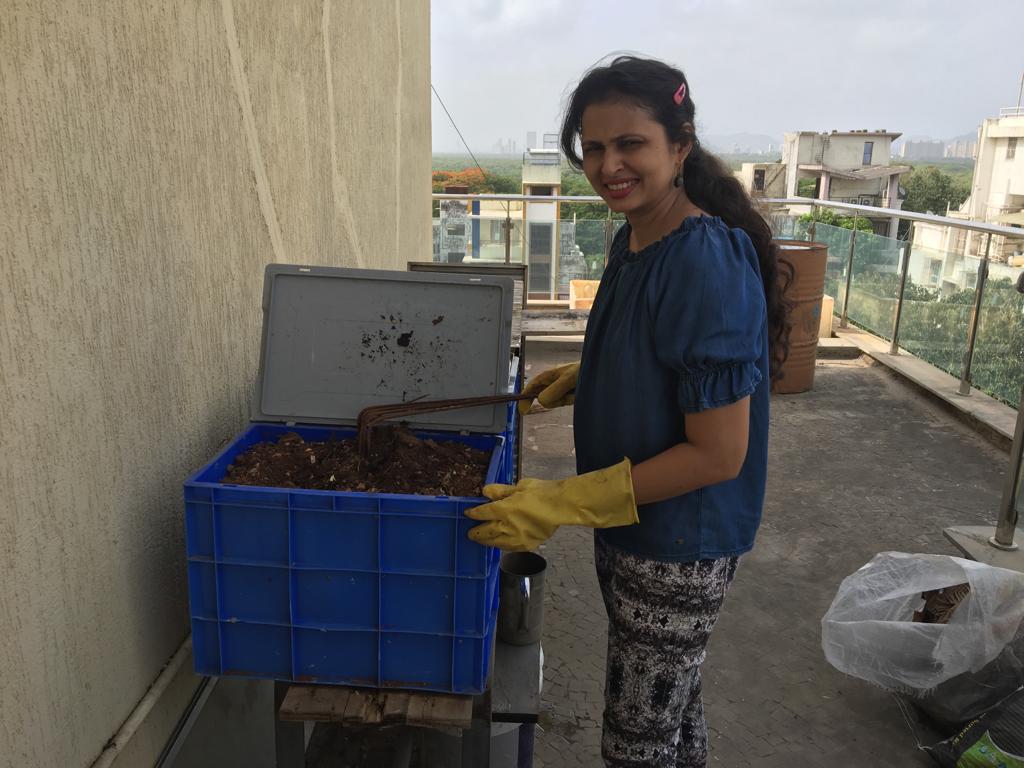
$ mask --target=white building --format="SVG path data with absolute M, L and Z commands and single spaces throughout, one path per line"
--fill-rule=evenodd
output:
M 893 140 L 901 136 L 899 132 L 856 130 L 847 132 L 833 131 L 826 133 L 804 131 L 786 134 L 782 160 L 786 167 L 785 196 L 791 197 L 799 196 L 801 180 L 814 179 L 813 198 L 896 209 L 901 207 L 898 182 L 899 176 L 911 170 L 909 166 L 889 164 Z M 870 218 L 877 231 L 895 235 L 896 219 L 884 217 Z
M 1013 223 L 1013 214 L 1020 214 L 1024 209 L 1024 111 L 1020 108 L 1001 110 L 1001 117 L 986 119 L 979 129 L 978 148 L 971 193 L 961 210 L 969 219 L 994 223 Z M 1021 253 L 1021 240 L 993 237 L 993 246 L 998 261 L 1009 255 Z M 967 253 L 979 253 L 980 243 L 968 243 Z
M 505 236 L 506 220 L 513 225 L 509 234 L 509 260 L 514 263 L 526 263 L 528 267 L 528 293 L 531 300 L 553 300 L 561 293 L 559 282 L 560 268 L 559 260 L 561 239 L 560 204 L 555 198 L 561 193 L 561 152 L 556 148 L 530 148 L 522 154 L 522 195 L 552 197 L 552 201 L 499 201 L 495 200 L 447 201 L 442 203 L 440 219 L 435 221 L 435 259 L 469 264 L 504 261 L 506 253 Z M 544 140 L 547 144 L 555 134 L 544 134 Z
M 556 199 L 549 202 L 526 202 L 525 207 L 523 225 L 526 244 L 526 261 L 528 265 L 529 297 L 536 299 L 551 299 L 555 296 L 558 271 L 559 235 L 558 229 L 560 207 Z M 558 196 L 561 189 L 561 154 L 557 148 L 528 149 L 523 156 L 522 183 L 524 195 L 545 196 Z M 549 138 L 555 134 L 544 134 L 545 147 L 549 144 Z
M 1024 108 L 1002 109 L 999 117 L 986 119 L 979 128 L 976 160 L 970 195 L 958 211 L 948 212 L 949 216 L 973 221 L 1024 227 Z M 918 223 L 914 231 L 914 252 L 920 252 L 943 266 L 931 267 L 945 275 L 965 274 L 969 276 L 977 273 L 976 262 L 984 256 L 987 236 L 944 226 Z M 994 234 L 991 243 L 990 254 L 993 276 L 1024 263 L 1024 228 L 1021 239 Z M 959 288 L 972 287 L 969 278 Z M 996 265 L 1007 264 L 1002 270 Z

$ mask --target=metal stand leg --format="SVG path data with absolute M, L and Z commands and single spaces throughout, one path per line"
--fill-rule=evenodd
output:
M 1017 501 L 1021 485 L 1021 475 L 1024 464 L 1024 387 L 1022 389 L 1011 452 L 1011 460 L 1006 474 L 995 535 L 989 539 L 989 543 L 1000 550 L 1015 551 L 1019 546 L 1014 540 L 1018 520 Z
M 472 722 L 472 727 L 463 731 L 462 742 L 462 768 L 489 768 L 490 760 L 491 724 L 489 720 L 474 718 Z
M 275 681 L 274 699 L 275 744 L 276 764 L 277 768 L 305 768 L 305 727 L 303 722 L 288 722 L 278 719 L 278 712 L 289 687 L 287 683 Z
M 518 735 L 517 768 L 532 768 L 533 764 L 534 741 L 535 735 L 535 724 L 531 723 L 525 723 L 519 726 Z
M 995 536 L 989 536 L 991 529 L 984 526 L 962 526 L 947 528 L 944 532 L 947 538 L 968 557 L 995 566 L 1024 572 L 1024 552 L 1015 541 L 1015 535 L 1020 535 L 1017 526 L 1018 519 L 1017 500 L 1021 482 L 1022 463 L 1024 459 L 1024 391 L 1022 391 L 1009 465 L 1005 479 Z
M 970 395 L 972 386 L 971 379 L 971 371 L 982 311 L 984 290 L 988 273 L 990 248 L 992 236 L 989 232 L 986 242 L 985 254 L 978 271 L 975 295 L 968 331 L 967 347 L 963 359 L 961 381 L 958 391 L 960 395 Z
M 413 745 L 413 734 L 412 729 L 408 727 L 404 727 L 397 730 L 395 754 L 390 768 L 410 768 Z

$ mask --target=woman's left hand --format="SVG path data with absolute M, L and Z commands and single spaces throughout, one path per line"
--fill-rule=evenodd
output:
M 489 485 L 484 488 L 484 495 L 493 502 L 466 511 L 466 517 L 484 522 L 470 530 L 469 537 L 476 542 L 508 551 L 526 551 L 534 549 L 553 535 L 560 525 L 581 525 L 598 528 L 635 524 L 638 520 L 631 475 L 631 464 L 628 459 L 612 467 L 561 480 L 522 479 L 517 485 Z

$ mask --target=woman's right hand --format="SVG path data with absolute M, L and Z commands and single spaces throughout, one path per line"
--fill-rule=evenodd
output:
M 545 408 L 550 409 L 572 404 L 575 398 L 575 392 L 580 365 L 578 362 L 546 370 L 529 380 L 523 391 L 523 395 L 532 395 Z M 533 398 L 520 400 L 517 406 L 521 415 L 526 415 L 532 406 Z

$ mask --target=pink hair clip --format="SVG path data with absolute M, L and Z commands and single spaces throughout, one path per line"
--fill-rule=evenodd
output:
M 679 87 L 675 93 L 673 98 L 675 103 L 678 105 L 682 105 L 686 95 L 687 91 L 685 80 Z

